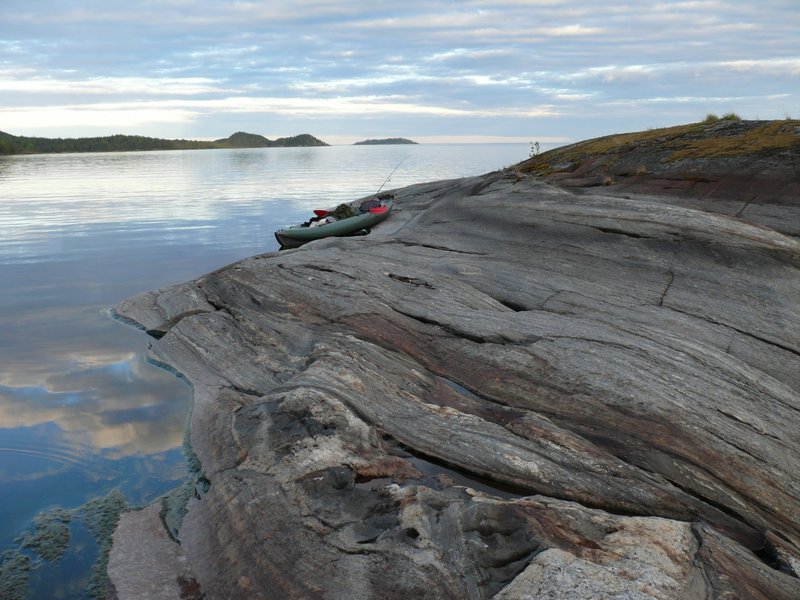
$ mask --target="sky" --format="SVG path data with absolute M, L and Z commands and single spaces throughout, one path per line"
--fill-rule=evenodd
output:
M 518 142 L 565 143 L 611 134 L 684 124 L 732 112 L 746 119 L 800 118 L 800 0 L 721 1 L 521 0 L 403 1 L 304 0 L 0 0 L 0 131 L 18 135 L 81 137 L 123 133 L 168 138 L 217 139 L 241 130 L 274 138 L 309 133 L 333 145 L 374 138 L 405 137 L 423 143 L 460 142 Z

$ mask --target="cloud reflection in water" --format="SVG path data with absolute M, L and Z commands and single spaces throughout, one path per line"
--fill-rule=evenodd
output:
M 93 452 L 105 451 L 108 458 L 132 455 L 149 455 L 180 447 L 182 440 L 182 424 L 186 415 L 188 391 L 183 385 L 170 380 L 170 376 L 145 363 L 141 354 L 134 354 L 125 360 L 50 376 L 44 385 L 13 387 L 0 384 L 0 428 L 30 427 L 49 422 L 55 423 L 62 433 L 62 440 L 78 448 L 87 448 Z M 177 388 L 174 400 L 164 400 L 164 385 Z

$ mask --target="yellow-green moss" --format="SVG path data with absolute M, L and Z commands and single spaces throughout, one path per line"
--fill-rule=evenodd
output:
M 654 129 L 640 132 L 612 135 L 580 143 L 575 149 L 584 155 L 606 154 L 631 149 L 629 148 L 662 139 L 666 142 L 673 139 L 682 137 L 687 134 L 701 132 L 703 128 L 702 124 L 692 124 L 667 128 Z
M 520 170 L 545 176 L 591 159 L 610 165 L 622 155 L 637 150 L 644 152 L 673 151 L 666 157 L 667 161 L 721 157 L 745 156 L 764 151 L 786 149 L 800 144 L 800 120 L 768 121 L 744 128 L 740 134 L 726 135 L 726 129 L 708 132 L 710 128 L 718 127 L 720 119 L 698 123 L 602 137 L 559 148 L 533 157 L 519 166 Z
M 541 175 L 548 175 L 559 170 L 554 165 L 579 163 L 591 157 L 604 157 L 609 160 L 608 155 L 612 155 L 627 151 L 644 144 L 660 140 L 669 140 L 683 136 L 689 133 L 702 131 L 703 124 L 685 125 L 630 133 L 610 135 L 581 142 L 561 148 L 555 149 L 532 158 L 521 165 L 521 169 L 526 172 L 531 172 Z
M 795 145 L 800 145 L 800 137 L 795 131 L 800 125 L 800 121 L 792 120 L 766 122 L 762 125 L 752 128 L 738 135 L 713 137 L 704 139 L 688 140 L 673 140 L 669 145 L 681 148 L 672 153 L 670 159 L 675 160 L 696 158 L 744 156 L 754 154 L 762 151 L 787 149 Z

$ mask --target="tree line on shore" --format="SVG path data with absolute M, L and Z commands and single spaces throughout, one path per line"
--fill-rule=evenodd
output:
M 16 136 L 0 131 L 0 155 L 54 153 L 108 152 L 125 151 L 175 150 L 196 149 L 245 148 L 314 146 L 327 146 L 328 144 L 308 134 L 269 140 L 262 135 L 238 132 L 227 138 L 211 141 L 204 141 L 177 139 L 164 139 L 133 135 L 115 135 L 99 137 L 73 138 L 52 138 Z

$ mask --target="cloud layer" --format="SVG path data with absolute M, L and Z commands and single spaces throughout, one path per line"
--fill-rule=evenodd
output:
M 736 112 L 747 118 L 780 118 L 800 112 L 800 9 L 795 0 L 733 1 L 667 1 L 654 4 L 614 1 L 528 0 L 441 2 L 372 2 L 364 6 L 338 0 L 290 1 L 150 0 L 134 3 L 111 0 L 63 0 L 57 3 L 4 0 L 0 10 L 0 130 L 18 134 L 73 135 L 123 132 L 168 137 L 223 137 L 241 128 L 274 137 L 307 131 L 333 140 L 379 136 L 558 136 L 574 139 L 703 119 L 708 112 Z

